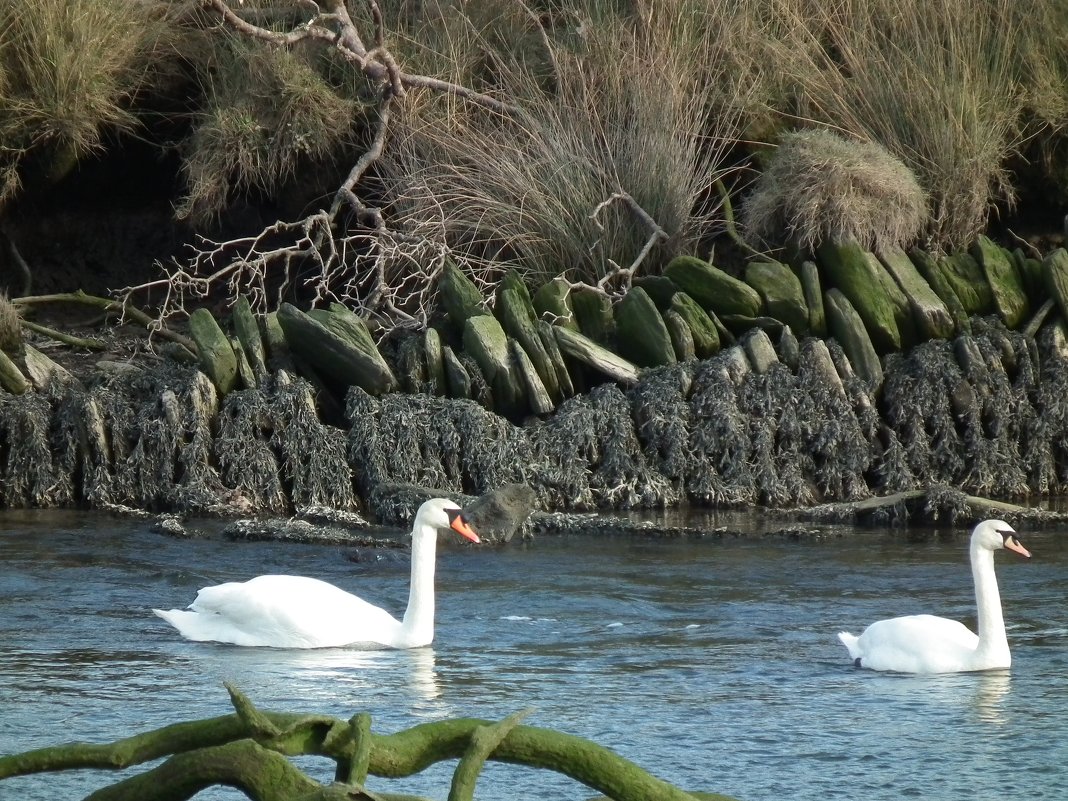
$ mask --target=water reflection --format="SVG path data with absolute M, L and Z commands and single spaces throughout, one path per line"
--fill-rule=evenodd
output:
M 979 720 L 984 723 L 1001 726 L 1008 722 L 1006 714 L 1006 699 L 1010 690 L 1011 674 L 1009 670 L 1000 670 L 983 672 L 977 676 L 978 680 L 975 695 L 975 711 Z
M 412 703 L 423 706 L 436 704 L 442 694 L 434 650 L 430 647 L 406 650 L 366 650 L 351 648 L 299 649 L 248 648 L 183 642 L 175 647 L 193 664 L 190 679 L 199 685 L 198 677 L 207 677 L 217 686 L 224 682 L 231 682 L 251 696 L 275 704 L 289 703 L 295 699 L 304 707 L 309 704 L 332 710 L 338 706 L 362 705 L 375 701 Z
M 392 685 L 399 687 L 414 700 L 429 702 L 441 696 L 441 690 L 436 669 L 435 653 L 431 647 L 392 651 L 387 650 L 333 649 L 284 650 L 288 667 L 299 670 L 303 676 L 318 686 L 341 686 L 346 685 L 371 688 Z

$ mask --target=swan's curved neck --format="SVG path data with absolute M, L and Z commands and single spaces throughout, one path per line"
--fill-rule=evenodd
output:
M 977 606 L 979 641 L 977 651 L 985 653 L 1008 652 L 1008 644 L 999 592 L 994 569 L 994 553 L 987 548 L 972 546 L 970 554 Z
M 417 521 L 413 529 L 412 558 L 409 601 L 402 622 L 402 628 L 406 640 L 419 644 L 428 644 L 433 640 L 434 626 L 434 586 L 437 531 L 433 526 L 429 526 Z

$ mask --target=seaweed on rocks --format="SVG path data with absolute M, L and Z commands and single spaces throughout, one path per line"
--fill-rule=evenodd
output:
M 882 452 L 873 470 L 875 488 L 879 494 L 901 493 L 916 488 L 919 484 L 911 470 L 907 451 L 894 430 L 884 424 L 880 428 L 880 438 L 883 443 Z M 885 522 L 892 524 L 894 520 L 888 518 Z
M 550 421 L 534 424 L 527 429 L 534 469 L 528 481 L 538 493 L 545 508 L 582 509 L 606 508 L 623 509 L 663 506 L 675 496 L 670 480 L 648 463 L 639 441 L 627 396 L 615 384 L 602 384 L 585 396 L 572 398 L 563 403 Z
M 349 423 L 347 456 L 360 497 L 367 498 L 375 487 L 383 481 L 388 474 L 387 460 L 392 455 L 382 443 L 377 424 L 380 401 L 357 387 L 351 387 L 345 395 L 345 416 Z
M 52 405 L 44 395 L 31 392 L 18 397 L 0 392 L 0 435 L 2 467 L 0 482 L 0 502 L 7 507 L 32 506 L 46 507 L 55 505 L 60 500 L 56 497 L 57 473 L 52 457 L 51 436 Z
M 485 409 L 494 409 L 494 401 L 491 388 L 476 360 L 468 352 L 461 352 L 458 356 L 458 360 L 466 372 L 471 382 L 471 398 Z
M 588 510 L 596 508 L 589 482 L 591 467 L 598 457 L 598 443 L 593 431 L 592 410 L 588 396 L 580 395 L 564 401 L 550 420 L 531 421 L 526 430 L 532 456 L 530 482 L 538 494 L 543 508 Z
M 374 489 L 383 484 L 400 484 L 430 487 L 476 495 L 503 484 L 524 480 L 530 459 L 524 431 L 471 401 L 416 395 L 391 394 L 374 400 L 357 388 L 350 388 L 347 403 L 347 413 L 350 423 L 348 454 L 361 495 L 373 498 Z
M 1026 477 L 1021 465 L 1013 416 L 1024 416 L 1024 407 L 1029 405 L 1014 392 L 1000 358 L 1001 352 L 988 335 L 975 336 L 961 335 L 954 343 L 963 376 L 974 389 L 978 414 L 972 416 L 964 437 L 967 454 L 965 472 L 959 482 L 962 489 L 982 496 L 1021 496 L 1027 493 Z
M 692 387 L 694 367 L 693 363 L 682 363 L 644 371 L 638 384 L 628 392 L 637 437 L 643 451 L 653 467 L 670 482 L 672 487 L 671 502 L 685 499 L 686 480 L 691 466 L 690 436 L 691 414 L 689 396 Z
M 756 499 L 755 479 L 750 468 L 752 445 L 747 417 L 739 407 L 735 381 L 731 376 L 733 369 L 730 352 L 724 351 L 696 367 L 690 401 L 691 411 L 691 452 L 693 456 L 693 465 L 687 481 L 687 490 L 693 501 L 712 506 L 735 506 L 754 503 Z
M 1025 451 L 1029 456 L 1032 486 L 1035 491 L 1044 493 L 1060 491 L 1068 479 L 1068 360 L 1053 343 L 1054 331 L 1051 326 L 1040 335 L 1040 352 L 1043 356 L 1040 378 L 1037 385 L 1035 404 L 1039 412 L 1031 422 L 1027 434 L 1029 445 Z
M 619 387 L 614 384 L 603 384 L 590 393 L 596 435 L 600 441 L 600 458 L 591 466 L 590 487 L 595 503 L 602 508 L 631 509 L 663 506 L 672 500 L 669 481 L 648 464 L 638 440 L 629 402 Z
M 749 374 L 740 388 L 740 407 L 750 420 L 752 448 L 752 466 L 756 488 L 760 502 L 769 506 L 808 505 L 813 499 L 812 489 L 802 470 L 799 450 L 802 446 L 801 425 L 796 416 L 796 400 L 797 378 L 785 364 L 779 362 L 771 365 L 763 374 Z
M 270 398 L 270 410 L 272 429 L 270 442 L 280 457 L 285 487 L 291 504 L 297 509 L 324 507 L 336 510 L 352 510 L 358 506 L 353 487 L 352 471 L 346 459 L 346 434 L 341 429 L 322 423 L 316 411 L 310 385 L 302 379 L 292 379 L 282 370 L 275 375 Z
M 975 510 L 967 495 L 961 490 L 942 484 L 932 486 L 927 489 L 923 513 L 929 520 L 935 521 L 943 520 L 954 526 L 960 521 L 968 522 L 974 518 Z
M 144 509 L 164 509 L 175 505 L 174 487 L 178 479 L 180 456 L 184 441 L 185 421 L 177 418 L 177 407 L 186 408 L 184 403 L 165 403 L 165 398 L 182 396 L 198 374 L 194 369 L 170 364 L 163 364 L 147 369 L 140 369 L 106 377 L 89 389 L 86 408 L 99 410 L 99 424 L 106 439 L 108 468 L 96 470 L 96 485 L 82 488 L 86 498 L 95 505 L 129 505 Z
M 287 509 L 287 500 L 281 484 L 278 461 L 270 445 L 271 433 L 271 420 L 264 392 L 258 389 L 231 391 L 225 398 L 218 419 L 218 432 L 215 449 L 223 482 L 251 504 L 251 508 L 278 515 Z
M 972 410 L 974 393 L 966 382 L 949 342 L 938 340 L 926 342 L 914 348 L 906 357 L 890 360 L 883 387 L 881 403 L 885 420 L 900 441 L 912 473 L 919 483 L 954 482 L 963 474 L 965 467 L 964 441 L 955 421 Z
M 804 461 L 809 463 L 812 480 L 822 501 L 850 501 L 870 496 L 866 475 L 873 463 L 872 444 L 858 417 L 858 410 L 870 406 L 866 390 L 855 375 L 848 375 L 844 380 L 835 367 L 835 354 L 842 360 L 844 356 L 836 342 L 807 339 L 802 345 L 799 361 L 796 416 L 800 423 L 801 444 L 798 453 Z
M 185 410 L 182 421 L 183 441 L 179 457 L 182 468 L 178 483 L 175 488 L 176 508 L 183 511 L 209 513 L 217 508 L 225 490 L 215 465 L 214 452 L 215 445 L 213 429 L 218 411 L 218 396 L 214 385 L 204 373 L 194 370 L 181 390 L 179 397 L 180 407 Z

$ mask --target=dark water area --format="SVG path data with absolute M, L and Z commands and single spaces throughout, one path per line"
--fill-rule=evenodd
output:
M 350 561 L 348 548 L 164 537 L 149 531 L 150 522 L 120 521 L 98 515 L 9 513 L 0 516 L 0 754 L 75 740 L 105 742 L 168 723 L 230 712 L 223 681 L 235 682 L 262 708 L 348 717 L 369 710 L 375 732 L 388 733 L 430 720 L 464 716 L 498 718 L 532 707 L 526 722 L 590 738 L 683 788 L 725 792 L 745 801 L 923 798 L 933 800 L 1068 799 L 1068 766 L 1063 758 L 1068 731 L 1068 536 L 1055 530 L 1025 535 L 1033 560 L 998 553 L 997 564 L 1014 663 L 1008 672 L 919 677 L 855 670 L 834 634 L 892 615 L 927 611 L 975 624 L 965 530 L 944 529 L 923 537 L 901 531 L 835 528 L 824 538 L 765 536 L 691 539 L 545 537 L 500 548 L 442 547 L 438 557 L 437 635 L 433 647 L 406 651 L 252 649 L 184 641 L 149 609 L 187 605 L 202 586 L 274 571 L 320 577 L 400 614 L 407 599 L 408 563 L 404 554 Z M 476 792 L 486 799 L 584 799 L 594 793 L 566 777 L 507 765 L 489 765 Z M 0 799 L 78 799 L 118 776 L 87 771 L 0 781 Z M 371 789 L 446 797 L 453 764 L 446 763 L 408 780 L 370 780 Z M 311 758 L 300 764 L 320 780 L 330 779 L 332 764 Z M 240 799 L 238 791 L 215 789 L 197 798 Z

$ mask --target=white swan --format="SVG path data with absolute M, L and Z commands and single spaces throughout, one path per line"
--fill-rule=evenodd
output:
M 185 638 L 196 641 L 214 641 L 238 645 L 295 648 L 318 648 L 362 644 L 395 648 L 413 648 L 431 644 L 434 634 L 434 587 L 435 557 L 438 529 L 450 528 L 476 544 L 480 539 L 465 520 L 459 507 L 447 499 L 432 499 L 422 504 L 415 517 L 412 533 L 411 580 L 408 606 L 401 622 L 384 610 L 319 579 L 285 575 L 263 575 L 244 582 L 232 582 L 201 589 L 187 610 L 152 610 L 176 628 Z
M 1011 659 L 994 568 L 994 551 L 1003 548 L 1014 551 L 1027 558 L 1031 555 L 1021 544 L 1012 527 L 1000 520 L 986 520 L 976 526 L 970 540 L 970 558 L 975 588 L 978 616 L 978 636 L 959 622 L 930 615 L 913 615 L 878 621 L 872 624 L 858 637 L 842 631 L 838 636 L 857 666 L 875 670 L 914 673 L 944 673 L 985 670 L 1010 667 Z

